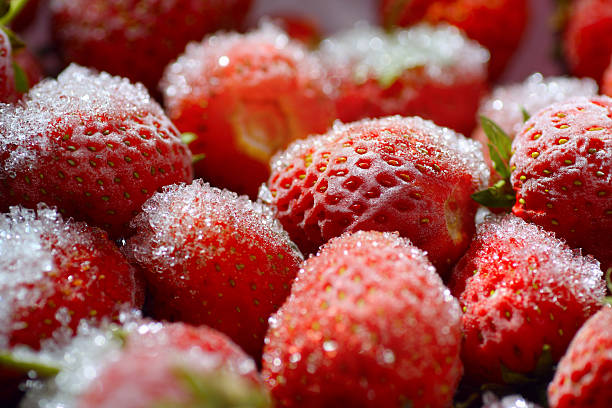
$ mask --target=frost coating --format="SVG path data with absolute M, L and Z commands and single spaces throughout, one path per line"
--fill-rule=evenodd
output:
M 85 129 L 84 122 L 96 127 L 100 124 L 107 124 L 109 119 L 121 120 L 131 116 L 137 116 L 147 113 L 160 117 L 164 116 L 162 109 L 149 95 L 143 85 L 130 83 L 128 79 L 112 76 L 106 73 L 96 74 L 88 69 L 72 64 L 55 79 L 47 79 L 33 87 L 20 105 L 0 105 L 0 152 L 9 151 L 8 158 L 3 162 L 4 171 L 0 171 L 0 178 L 5 173 L 11 174 L 25 166 L 33 166 L 32 162 L 40 152 L 48 152 L 54 143 L 44 135 L 59 125 L 76 131 Z M 121 135 L 117 134 L 117 143 L 123 142 Z M 56 122 L 59 117 L 61 122 Z
M 51 282 L 53 278 L 48 275 L 57 268 L 55 257 L 59 255 L 57 250 L 51 247 L 50 236 L 57 241 L 57 247 L 69 248 L 77 243 L 84 246 L 92 245 L 92 239 L 86 231 L 87 227 L 84 223 L 64 222 L 58 212 L 40 204 L 37 211 L 12 206 L 9 213 L 0 215 L 0 348 L 7 347 L 7 335 L 15 328 L 10 324 L 12 310 L 30 305 L 35 305 L 42 294 L 38 288 L 27 288 L 23 285 L 39 282 L 38 287 L 45 287 L 39 283 L 44 281 Z M 58 310 L 58 322 L 66 321 L 65 316 Z
M 486 75 L 486 63 L 489 58 L 489 53 L 477 43 L 466 38 L 457 28 L 447 25 L 441 25 L 434 27 L 424 24 L 415 26 L 406 30 L 396 30 L 389 33 L 360 21 L 353 29 L 335 35 L 323 41 L 321 45 L 322 60 L 331 67 L 342 67 L 351 66 L 356 82 L 363 82 L 372 76 L 384 82 L 389 78 L 395 78 L 407 70 L 423 67 L 426 76 L 443 83 L 451 83 L 466 76 L 473 77 Z
M 232 192 L 211 187 L 199 178 L 190 185 L 181 184 L 164 187 L 164 192 L 155 194 L 143 206 L 143 212 L 132 221 L 132 226 L 147 237 L 138 241 L 144 245 L 128 243 L 127 250 L 140 264 L 147 265 L 159 273 L 168 273 L 169 269 L 188 261 L 191 256 L 198 256 L 204 263 L 207 258 L 222 255 L 226 250 L 229 257 L 229 248 L 203 246 L 204 237 L 224 236 L 230 230 L 233 237 L 243 242 L 246 247 L 254 244 L 249 240 L 248 235 L 242 235 L 241 231 L 248 231 L 251 236 L 261 236 L 265 242 L 280 242 L 282 247 L 291 248 L 295 256 L 302 257 L 280 224 L 273 216 L 272 210 L 263 204 L 251 201 L 245 196 L 239 196 Z M 196 225 L 200 227 L 205 226 L 205 229 L 197 229 Z
M 596 95 L 598 90 L 597 84 L 592 78 L 544 77 L 538 72 L 528 77 L 524 82 L 495 88 L 493 92 L 481 105 L 478 113 L 494 121 L 508 133 L 514 135 L 520 130 L 523 124 L 523 114 L 522 109 L 526 110 L 528 114 L 533 115 L 547 106 L 574 96 L 591 96 Z
M 258 29 L 244 34 L 234 32 L 220 33 L 208 37 L 201 42 L 188 44 L 184 54 L 168 67 L 161 82 L 168 110 L 172 112 L 176 107 L 177 101 L 188 99 L 204 100 L 217 88 L 223 88 L 223 83 L 240 81 L 243 87 L 254 86 L 269 78 L 282 78 L 289 80 L 297 78 L 301 81 L 311 82 L 314 89 L 318 88 L 324 75 L 320 62 L 298 43 L 291 41 L 286 33 L 271 23 L 264 22 Z M 261 60 L 262 66 L 257 66 L 257 62 L 252 62 L 247 71 L 235 70 L 228 56 L 232 54 L 235 47 L 243 48 L 247 44 L 252 44 L 253 61 Z M 269 56 L 263 55 L 271 50 L 278 54 L 272 64 L 269 60 Z M 331 92 L 329 85 L 324 85 L 324 92 Z M 226 71 L 226 67 L 232 71 L 229 75 Z M 207 84 L 201 83 L 207 80 Z

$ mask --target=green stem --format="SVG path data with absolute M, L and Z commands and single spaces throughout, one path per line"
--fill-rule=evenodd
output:
M 40 362 L 33 361 L 19 360 L 9 353 L 0 353 L 0 367 L 7 367 L 23 373 L 27 373 L 30 371 L 35 371 L 39 377 L 51 377 L 56 375 L 60 372 L 60 368 L 44 364 Z
M 10 5 L 9 11 L 5 15 L 0 18 L 0 25 L 6 26 L 10 24 L 10 23 L 21 11 L 25 7 L 29 0 L 11 0 Z

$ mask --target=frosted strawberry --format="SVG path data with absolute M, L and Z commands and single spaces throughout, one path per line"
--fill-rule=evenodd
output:
M 51 337 L 58 329 L 75 331 L 81 319 L 115 319 L 121 310 L 141 307 L 144 293 L 141 281 L 136 278 L 135 271 L 103 231 L 70 220 L 66 221 L 54 210 L 42 205 L 35 211 L 12 206 L 9 213 L 0 215 L 0 349 L 22 344 L 38 349 L 41 340 Z
M 97 329 L 81 325 L 78 336 L 66 346 L 59 347 L 49 344 L 38 356 L 32 356 L 25 350 L 16 350 L 11 356 L 12 360 L 18 362 L 34 359 L 39 368 L 54 368 L 57 375 L 29 391 L 22 403 L 24 407 L 55 406 L 85 408 L 119 406 L 123 408 L 148 408 L 152 406 L 191 407 L 269 407 L 269 399 L 263 389 L 253 361 L 224 335 L 206 327 L 193 327 L 186 324 L 150 322 L 130 319 L 122 327 Z
M 375 407 L 444 407 L 450 405 L 462 371 L 460 358 L 460 312 L 457 302 L 445 287 L 424 253 L 396 234 L 362 231 L 335 238 L 321 248 L 319 253 L 306 261 L 295 282 L 290 297 L 272 318 L 264 350 L 262 375 L 279 407 L 321 407 L 344 406 Z
M 555 376 L 548 389 L 548 400 L 552 408 L 581 407 L 603 408 L 608 407 L 612 398 L 612 307 L 606 306 L 588 320 L 575 336 L 557 368 Z
M 278 218 L 291 237 L 304 253 L 314 253 L 320 245 L 346 231 L 368 230 L 399 231 L 400 235 L 410 238 L 414 244 L 428 253 L 429 258 L 441 274 L 448 270 L 467 248 L 473 234 L 476 205 L 469 196 L 488 182 L 488 172 L 478 144 L 448 129 L 439 127 L 420 118 L 389 117 L 343 125 L 339 124 L 326 134 L 295 142 L 285 151 L 272 159 L 272 174 L 267 185 L 272 195 L 262 194 L 262 198 L 276 208 Z
M 602 96 L 576 99 L 566 102 L 554 104 L 534 114 L 515 138 L 512 146 L 514 153 L 510 161 L 512 186 L 516 192 L 516 201 L 513 208 L 515 214 L 548 230 L 555 232 L 557 236 L 566 240 L 571 247 L 583 248 L 584 253 L 591 253 L 605 265 L 612 263 L 612 191 L 610 187 L 612 178 L 612 99 Z
M 469 38 L 478 42 L 488 49 L 491 54 L 491 61 L 489 65 L 489 76 L 493 81 L 502 74 L 505 68 L 519 46 L 528 21 L 528 0 L 414 0 L 410 1 L 398 0 L 381 0 L 379 8 L 384 25 L 388 27 L 393 25 L 408 26 L 420 21 L 432 24 L 446 23 L 454 25 L 463 31 Z
M 168 114 L 182 132 L 192 132 L 195 139 L 188 144 L 198 160 L 195 164 L 196 174 L 214 185 L 254 197 L 260 184 L 269 176 L 268 161 L 273 154 L 293 140 L 326 131 L 336 117 L 321 63 L 300 44 L 289 39 L 285 33 L 270 25 L 263 25 L 260 29 L 244 34 L 233 33 L 219 34 L 207 38 L 199 44 L 192 44 L 176 62 L 168 67 L 162 84 Z
M 454 27 L 446 26 L 433 27 L 422 25 L 405 30 L 397 30 L 387 33 L 381 29 L 358 23 L 353 29 L 335 35 L 322 42 L 320 54 L 336 83 L 337 90 L 336 105 L 339 119 L 345 122 L 397 114 L 405 116 L 420 116 L 463 133 L 470 133 L 475 124 L 475 116 L 480 99 L 487 92 L 486 73 L 487 51 L 474 42 L 469 40 Z
M 161 187 L 172 183 L 192 180 L 191 154 L 180 139 L 178 131 L 141 85 L 131 85 L 128 80 L 103 74 L 95 74 L 86 69 L 72 65 L 55 80 L 44 81 L 31 90 L 19 106 L 1 106 L 0 147 L 0 208 L 5 209 L 14 203 L 34 208 L 39 201 L 57 206 L 62 213 L 107 229 L 113 237 L 130 234 L 126 225 L 145 200 Z
M 66 60 L 113 74 L 126 77 L 135 82 L 142 82 L 153 94 L 157 89 L 157 85 L 166 65 L 183 51 L 188 42 L 201 40 L 206 34 L 222 29 L 239 28 L 251 4 L 250 0 L 50 0 L 50 6 L 53 13 L 53 28 Z
M 458 297 L 464 312 L 462 317 L 464 338 L 462 357 L 468 379 L 473 382 L 512 382 L 516 375 L 540 375 L 562 356 L 576 331 L 601 306 L 605 292 L 603 273 L 594 259 L 580 255 L 550 233 L 513 215 L 502 218 L 493 218 L 480 225 L 476 236 L 467 252 L 455 267 L 449 286 L 453 294 Z
M 597 85 L 592 79 L 586 78 L 582 79 L 566 77 L 544 77 L 540 74 L 536 73 L 527 78 L 525 82 L 496 87 L 488 97 L 482 101 L 478 112 L 479 116 L 483 116 L 493 121 L 512 139 L 521 129 L 527 117 L 555 102 L 560 102 L 571 97 L 584 96 L 590 97 L 597 95 Z M 492 170 L 492 164 L 487 146 L 489 141 L 482 127 L 480 126 L 472 133 L 472 138 L 479 141 L 483 144 L 483 152 Z M 495 175 L 491 181 L 500 179 Z
M 601 83 L 603 74 L 610 61 L 612 54 L 612 3 L 607 0 L 574 0 L 569 9 L 568 22 L 564 34 L 563 51 L 571 73 L 578 77 L 588 76 Z
M 144 204 L 142 213 L 134 221 L 136 235 L 128 241 L 126 252 L 136 260 L 144 272 L 150 288 L 152 314 L 159 319 L 179 320 L 195 324 L 206 324 L 225 333 L 253 356 L 260 355 L 268 317 L 280 306 L 289 292 L 292 281 L 302 260 L 302 256 L 266 208 L 228 191 L 221 191 L 197 180 L 192 184 L 167 187 Z

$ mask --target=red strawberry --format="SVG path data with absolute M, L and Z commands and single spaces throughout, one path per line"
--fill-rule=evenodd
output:
M 27 0 L 27 3 L 23 9 L 19 13 L 11 23 L 11 27 L 18 31 L 28 27 L 35 21 L 40 3 L 40 0 Z M 12 3 L 17 3 L 17 1 L 13 0 Z
M 532 116 L 514 140 L 512 147 L 514 152 L 510 162 L 512 172 L 511 181 L 517 197 L 512 211 L 520 217 L 555 232 L 557 236 L 566 240 L 570 246 L 583 248 L 585 253 L 591 253 L 605 265 L 612 263 L 612 187 L 612 99 L 603 96 L 575 99 L 567 102 L 554 104 Z
M 475 115 L 481 98 L 487 91 L 486 72 L 487 51 L 474 42 L 469 40 L 455 28 L 447 26 L 434 28 L 426 25 L 386 33 L 381 29 L 358 24 L 351 30 L 335 35 L 322 42 L 320 55 L 337 83 L 336 107 L 339 119 L 345 122 L 397 114 L 405 116 L 420 116 L 463 133 L 470 133 L 475 124 Z
M 32 87 L 42 80 L 44 76 L 42 67 L 36 56 L 27 48 L 22 48 L 13 55 L 15 62 L 23 72 L 24 75 L 27 80 L 27 87 L 28 89 Z
M 509 214 L 506 218 L 489 219 L 479 226 L 477 234 L 468 251 L 455 267 L 449 286 L 453 294 L 458 297 L 464 312 L 462 319 L 464 338 L 462 358 L 469 381 L 512 382 L 507 373 L 531 374 L 538 367 L 538 362 L 547 357 L 545 351 L 549 351 L 553 361 L 557 361 L 563 354 L 572 337 L 584 321 L 600 307 L 605 291 L 603 275 L 598 263 L 591 258 L 580 256 L 550 233 Z
M 493 121 L 512 139 L 520 131 L 527 116 L 535 113 L 553 103 L 562 101 L 571 97 L 582 96 L 590 97 L 597 94 L 597 85 L 591 78 L 582 79 L 561 77 L 543 77 L 540 73 L 535 73 L 520 83 L 496 87 L 491 94 L 482 102 L 478 112 L 479 116 L 483 116 Z M 492 182 L 500 180 L 497 174 L 493 172 L 493 166 L 487 146 L 489 142 L 483 129 L 481 125 L 472 133 L 472 138 L 481 142 L 483 146 L 483 153 L 492 171 Z
M 563 50 L 571 73 L 577 76 L 589 76 L 601 83 L 603 74 L 610 61 L 612 54 L 612 3 L 608 0 L 575 0 L 570 8 L 569 19 L 564 34 Z
M 272 196 L 262 198 L 276 208 L 278 218 L 294 241 L 306 253 L 314 253 L 321 244 L 346 231 L 369 230 L 396 231 L 412 240 L 414 244 L 428 252 L 429 258 L 441 274 L 448 270 L 467 248 L 474 231 L 474 216 L 477 206 L 469 196 L 488 181 L 488 172 L 478 144 L 448 129 L 437 127 L 431 122 L 416 118 L 390 117 L 335 126 L 328 134 L 296 142 L 272 160 L 272 174 L 267 184 Z
M 358 232 L 333 239 L 322 247 L 318 255 L 307 260 L 300 272 L 287 301 L 271 319 L 271 326 L 266 338 L 263 360 L 263 378 L 280 407 L 329 407 L 348 406 L 371 407 L 449 407 L 462 372 L 460 357 L 460 312 L 457 302 L 445 287 L 424 253 L 396 234 L 373 232 Z
M 0 349 L 22 344 L 35 348 L 39 348 L 41 340 L 49 337 L 60 328 L 75 330 L 81 319 L 116 318 L 121 310 L 141 306 L 144 292 L 140 281 L 136 279 L 135 271 L 103 231 L 70 220 L 65 222 L 56 211 L 41 205 L 36 212 L 12 206 L 9 213 L 0 216 Z
M 244 35 L 232 33 L 214 35 L 197 44 L 189 45 L 185 54 L 167 69 L 162 85 L 165 93 L 165 103 L 170 117 L 182 132 L 192 132 L 196 138 L 188 145 L 199 160 L 195 165 L 195 173 L 215 185 L 255 197 L 260 184 L 266 180 L 269 174 L 268 161 L 273 154 L 293 140 L 326 131 L 335 117 L 333 104 L 329 95 L 321 64 L 299 43 L 289 40 L 286 34 L 268 24 L 259 29 Z
M 250 354 L 260 356 L 269 315 L 277 309 L 289 293 L 291 283 L 303 258 L 266 208 L 228 191 L 221 191 L 197 180 L 191 185 L 170 186 L 144 204 L 142 214 L 133 222 L 138 233 L 128 241 L 126 252 L 142 267 L 151 289 L 152 314 L 159 319 L 179 320 L 195 324 L 207 324 L 227 334 Z
M 398 25 L 407 26 L 419 21 L 423 21 L 434 24 L 441 23 L 448 23 L 456 26 L 465 32 L 468 37 L 480 43 L 491 52 L 491 61 L 489 65 L 489 76 L 493 81 L 500 76 L 518 47 L 526 27 L 528 18 L 528 0 L 422 0 L 416 1 L 394 0 L 381 0 L 380 9 L 382 20 L 386 26 Z
M 12 47 L 8 35 L 0 28 L 0 102 L 9 103 L 15 102 L 17 99 L 17 93 L 15 80 L 15 76 L 13 68 Z
M 53 12 L 54 30 L 67 61 L 75 62 L 117 75 L 128 77 L 135 82 L 142 82 L 151 92 L 155 92 L 165 66 L 182 52 L 189 41 L 198 41 L 207 34 L 222 29 L 239 27 L 251 4 L 250 0 L 51 0 L 51 8 Z
M 164 185 L 192 180 L 191 156 L 186 146 L 181 143 L 177 130 L 141 85 L 131 85 L 127 80 L 105 74 L 96 75 L 83 68 L 71 66 L 55 80 L 48 80 L 33 88 L 20 106 L 2 106 L 0 110 L 3 119 L 0 125 L 0 186 L 1 208 L 20 203 L 31 208 L 41 201 L 59 207 L 61 213 L 106 228 L 114 238 L 128 233 L 127 224 L 146 199 Z
M 152 323 L 148 325 L 141 325 L 131 332 L 119 357 L 104 365 L 100 372 L 78 399 L 76 406 L 83 408 L 97 408 L 117 406 L 124 408 L 146 408 L 163 404 L 174 407 L 268 407 L 269 401 L 261 386 L 254 362 L 224 335 L 206 327 L 194 327 L 182 324 L 166 324 Z
M 612 307 L 605 306 L 587 321 L 573 339 L 566 353 L 559 364 L 554 378 L 548 389 L 548 397 L 551 408 L 580 407 L 600 408 L 609 407 L 612 400 Z

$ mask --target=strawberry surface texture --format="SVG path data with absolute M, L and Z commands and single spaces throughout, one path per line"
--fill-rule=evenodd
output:
M 289 292 L 292 281 L 302 261 L 302 256 L 266 206 L 252 202 L 246 197 L 211 187 L 198 179 L 190 185 L 169 186 L 161 193 L 156 194 L 144 204 L 143 211 L 133 222 L 137 233 L 128 242 L 125 250 L 141 267 L 150 286 L 152 314 L 159 319 L 179 320 L 195 324 L 207 324 L 225 333 L 252 355 L 259 357 L 268 323 L 267 319 L 283 302 Z
M 0 209 L 6 211 L 9 205 L 21 204 L 28 207 L 35 207 L 38 201 L 57 206 L 62 214 L 105 228 L 114 238 L 129 234 L 128 222 L 139 211 L 143 202 L 158 189 L 168 184 L 191 181 L 192 173 L 190 152 L 180 139 L 179 132 L 141 85 L 132 85 L 128 80 L 106 74 L 97 74 L 73 64 L 55 80 L 46 80 L 31 89 L 23 104 L 16 106 L 0 105 L 0 198 Z
M 397 234 L 359 231 L 353 234 L 346 233 L 323 246 L 317 255 L 308 259 L 299 273 L 288 300 L 272 318 L 263 357 L 263 377 L 279 407 L 309 406 L 330 407 L 344 406 L 367 407 L 444 407 L 450 404 L 462 372 L 462 365 L 459 359 L 461 331 L 459 306 L 422 252 Z
M 368 230 L 395 231 L 411 239 L 415 245 L 428 252 L 428 256 L 440 273 L 444 273 L 463 254 L 473 235 L 476 206 L 470 195 L 488 182 L 489 173 L 480 151 L 480 146 L 447 128 L 443 128 L 417 117 L 407 118 L 396 116 L 374 120 L 365 120 L 348 124 L 338 124 L 326 134 L 295 142 L 289 148 L 271 160 L 272 174 L 268 182 L 269 191 L 263 190 L 263 200 L 271 203 L 278 213 L 278 218 L 294 241 L 304 253 L 314 253 L 320 245 L 346 231 Z

